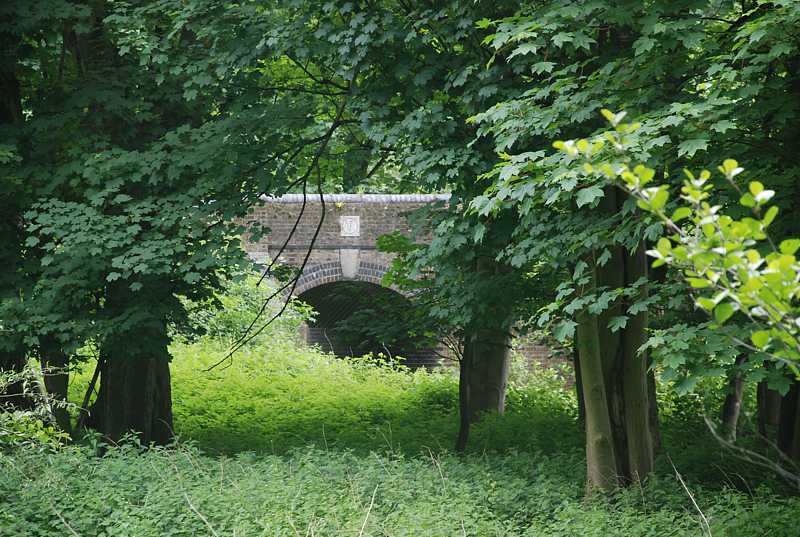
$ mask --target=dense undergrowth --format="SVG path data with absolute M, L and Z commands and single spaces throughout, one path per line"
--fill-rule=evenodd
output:
M 456 425 L 457 380 L 449 370 L 431 373 L 393 369 L 365 360 L 345 361 L 281 341 L 249 347 L 211 373 L 203 370 L 223 356 L 223 346 L 207 339 L 173 346 L 174 425 L 181 441 L 171 448 L 143 451 L 132 445 L 103 449 L 100 458 L 93 442 L 55 450 L 27 447 L 0 454 L 0 535 L 160 536 L 165 535 L 465 535 L 592 536 L 797 535 L 792 520 L 800 501 L 786 497 L 758 471 L 722 454 L 705 432 L 700 415 L 713 401 L 662 394 L 664 450 L 654 477 L 609 499 L 584 499 L 584 465 L 581 432 L 574 399 L 557 371 L 515 369 L 506 416 L 487 419 L 475 428 L 467 456 L 457 457 L 450 452 Z M 78 399 L 85 386 L 88 371 L 74 380 L 72 399 Z M 686 481 L 686 489 L 675 476 L 674 464 Z

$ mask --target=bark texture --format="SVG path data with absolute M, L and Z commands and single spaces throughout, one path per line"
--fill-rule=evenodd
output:
M 169 342 L 165 310 L 160 310 L 156 305 L 164 304 L 172 298 L 167 286 L 160 286 L 157 281 L 147 288 L 152 294 L 153 309 L 130 311 L 130 305 L 133 301 L 127 286 L 123 284 L 110 286 L 107 296 L 106 309 L 111 318 L 126 320 L 135 315 L 136 323 L 128 321 L 131 329 L 112 334 L 102 346 L 99 373 L 100 385 L 97 398 L 91 409 L 88 424 L 103 434 L 108 440 L 116 442 L 127 433 L 135 433 L 143 444 L 165 444 L 170 442 L 173 436 L 173 422 L 171 402 L 171 383 L 169 365 L 170 358 L 167 346 Z
M 167 357 L 142 357 L 108 359 L 101 369 L 99 394 L 91 410 L 91 425 L 103 434 L 107 439 L 116 442 L 127 433 L 135 433 L 143 444 L 167 444 L 173 438 L 173 429 L 169 364 Z
M 648 371 L 649 359 L 637 352 L 645 341 L 648 316 L 646 309 L 632 314 L 627 310 L 632 304 L 647 299 L 647 285 L 639 285 L 637 296 L 610 304 L 602 313 L 595 315 L 587 308 L 579 315 L 577 332 L 579 363 L 585 405 L 588 488 L 608 489 L 640 480 L 652 471 L 654 463 L 654 453 L 658 440 L 657 413 L 655 408 L 654 387 Z M 647 276 L 647 264 L 643 244 L 635 250 L 629 251 L 621 246 L 611 248 L 609 260 L 601 267 L 596 264 L 593 257 L 587 260 L 590 281 L 585 290 L 588 295 L 600 288 L 613 289 L 632 286 Z M 614 188 L 607 188 L 600 209 L 611 215 L 619 213 L 624 198 Z M 627 314 L 626 325 L 613 330 L 608 327 L 613 318 Z
M 478 330 L 474 339 L 465 346 L 465 354 L 472 357 L 467 377 L 467 382 L 469 390 L 469 414 L 471 423 L 478 421 L 481 413 L 490 412 L 503 414 L 505 409 L 505 399 L 509 369 L 509 357 L 510 335 L 499 331 Z
M 488 412 L 504 413 L 510 354 L 510 335 L 508 323 L 512 308 L 509 303 L 490 300 L 488 306 L 490 314 L 484 317 L 481 324 L 470 332 L 465 340 L 464 355 L 472 357 L 467 377 L 470 401 L 469 408 L 470 419 L 473 423 L 478 420 L 481 413 Z M 496 275 L 508 270 L 489 257 L 479 257 L 476 262 L 476 271 L 489 277 Z
M 55 338 L 48 336 L 40 338 L 40 347 L 39 351 L 45 389 L 51 402 L 51 412 L 56 425 L 62 430 L 71 434 L 71 422 L 69 413 L 65 405 L 67 401 L 69 376 L 68 372 L 69 358 Z
M 722 406 L 721 413 L 721 424 L 723 437 L 728 441 L 732 442 L 736 440 L 739 415 L 741 411 L 743 397 L 744 383 L 744 379 L 742 373 L 738 371 L 728 379 L 728 392 Z M 738 356 L 735 363 L 738 369 L 746 360 L 746 354 Z
M 581 365 L 583 395 L 585 406 L 586 453 L 587 461 L 587 488 L 592 489 L 610 490 L 619 485 L 619 471 L 609 408 L 600 352 L 600 342 L 596 316 L 583 312 L 578 317 L 577 342 Z
M 466 446 L 469 433 L 469 425 L 479 420 L 481 415 L 485 413 L 503 414 L 505 410 L 505 399 L 508 380 L 511 336 L 508 325 L 512 311 L 511 303 L 490 300 L 483 305 L 491 314 L 483 316 L 481 323 L 471 329 L 465 331 L 462 357 L 460 362 L 459 387 L 460 426 L 455 450 L 462 451 Z M 475 263 L 475 272 L 489 276 L 500 274 L 508 270 L 489 257 L 479 257 Z

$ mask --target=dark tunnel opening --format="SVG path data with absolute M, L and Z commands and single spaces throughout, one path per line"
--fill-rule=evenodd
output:
M 383 355 L 386 360 L 396 361 L 400 357 L 404 358 L 403 364 L 411 368 L 432 367 L 438 364 L 438 357 L 431 342 L 413 334 L 413 330 L 409 322 L 412 305 L 408 299 L 394 290 L 368 282 L 358 281 L 342 281 L 323 284 L 301 293 L 298 298 L 313 307 L 316 312 L 315 321 L 309 322 L 306 338 L 308 343 L 339 356 Z

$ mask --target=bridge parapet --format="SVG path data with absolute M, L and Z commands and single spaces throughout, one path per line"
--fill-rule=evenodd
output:
M 404 214 L 434 202 L 447 202 L 450 194 L 327 194 L 323 196 L 325 207 L 324 220 L 296 290 L 297 294 L 321 284 L 342 280 L 365 281 L 379 284 L 393 257 L 376 249 L 376 240 L 381 235 L 397 231 L 407 234 L 411 231 Z M 276 255 L 290 234 L 299 216 L 297 228 L 277 261 L 282 264 L 300 267 L 310 247 L 324 207 L 317 195 L 288 194 L 281 197 L 264 197 L 262 205 L 253 209 L 248 219 L 272 230 L 258 242 L 245 241 L 245 247 L 253 260 L 261 264 Z

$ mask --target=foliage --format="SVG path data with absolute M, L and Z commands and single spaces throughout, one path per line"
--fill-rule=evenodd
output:
M 216 292 L 211 300 L 199 303 L 187 301 L 188 323 L 182 334 L 187 341 L 195 341 L 200 337 L 230 344 L 245 336 L 248 327 L 259 315 L 263 306 L 275 292 L 278 286 L 274 280 L 261 278 L 249 271 L 234 275 L 222 283 L 222 289 Z M 300 324 L 312 318 L 313 312 L 308 306 L 297 300 L 292 300 L 284 313 L 264 331 L 249 341 L 248 345 L 264 344 L 266 340 L 289 340 L 296 336 Z M 265 316 L 268 318 L 277 313 L 285 297 L 280 294 L 268 302 Z
M 536 370 L 512 388 L 507 415 L 478 424 L 471 453 L 456 457 L 440 445 L 449 446 L 457 397 L 455 378 L 446 371 L 430 373 L 392 369 L 361 360 L 347 361 L 285 344 L 246 347 L 226 371 L 203 372 L 203 366 L 218 359 L 224 349 L 207 341 L 175 347 L 175 424 L 186 444 L 143 450 L 135 442 L 107 448 L 99 458 L 93 447 L 68 446 L 48 455 L 24 448 L 0 456 L 0 535 L 63 535 L 68 525 L 79 535 L 194 535 L 215 532 L 220 535 L 268 532 L 273 535 L 345 533 L 371 535 L 497 534 L 502 535 L 703 535 L 703 522 L 666 459 L 641 488 L 617 492 L 610 498 L 584 498 L 583 453 L 573 398 L 556 371 Z M 698 408 L 681 399 L 664 400 L 667 447 L 694 497 L 710 524 L 711 534 L 752 536 L 793 534 L 797 498 L 780 498 L 764 485 L 749 491 L 736 491 L 742 480 L 730 480 L 714 465 L 733 466 L 696 443 L 704 431 Z M 744 473 L 742 478 L 754 483 L 754 476 Z
M 570 157 L 582 157 L 585 161 L 583 170 L 587 175 L 598 174 L 619 182 L 635 197 L 640 208 L 655 215 L 663 222 L 669 234 L 661 238 L 648 254 L 655 258 L 653 266 L 667 264 L 678 268 L 693 290 L 696 306 L 712 315 L 714 328 L 722 327 L 737 311 L 748 322 L 749 342 L 730 332 L 728 338 L 758 356 L 768 357 L 795 370 L 800 356 L 800 315 L 796 306 L 800 291 L 800 266 L 794 254 L 800 246 L 800 239 L 785 239 L 777 245 L 769 238 L 768 228 L 778 214 L 777 206 L 768 207 L 767 203 L 774 195 L 774 191 L 765 189 L 761 181 L 750 181 L 745 192 L 733 179 L 744 171 L 733 159 L 725 160 L 719 169 L 732 188 L 740 194 L 740 205 L 752 209 L 752 215 L 736 219 L 722 211 L 723 205 L 713 205 L 714 184 L 711 180 L 711 173 L 705 170 L 696 176 L 687 170 L 680 197 L 682 201 L 669 215 L 667 207 L 670 194 L 668 185 L 652 185 L 656 171 L 643 165 L 630 166 L 628 134 L 636 131 L 640 125 L 620 122 L 625 114 L 603 111 L 615 129 L 594 141 L 581 140 L 555 143 Z M 773 386 L 786 393 L 788 382 L 777 383 L 781 377 L 780 368 L 773 368 L 775 372 Z M 606 139 L 614 150 L 609 156 L 604 150 Z M 710 334 L 704 333 L 707 342 Z
M 175 343 L 171 350 L 176 359 L 173 365 L 173 392 L 176 431 L 182 439 L 195 441 L 207 451 L 230 453 L 245 451 L 280 453 L 310 444 L 323 448 L 354 449 L 358 451 L 385 450 L 417 454 L 427 447 L 439 451 L 450 445 L 457 425 L 457 378 L 447 369 L 429 373 L 424 370 L 413 372 L 369 358 L 343 359 L 298 346 L 290 339 L 272 339 L 261 345 L 248 346 L 221 367 L 206 373 L 205 368 L 223 358 L 227 349 L 223 342 L 204 339 L 194 344 Z M 535 430 L 549 430 L 571 420 L 574 413 L 574 399 L 569 392 L 559 392 L 564 380 L 547 370 L 529 373 L 525 386 L 516 386 L 508 396 L 509 419 L 489 421 L 476 429 L 472 450 L 496 449 L 494 445 L 524 449 L 574 449 L 580 445 L 576 430 L 555 436 L 535 434 Z M 73 396 L 80 398 L 90 371 L 85 371 L 69 387 Z M 520 434 L 517 428 L 529 429 L 531 434 Z
M 22 386 L 21 394 L 29 403 L 29 407 L 24 409 L 18 408 L 8 408 L 0 397 L 0 452 L 5 452 L 24 447 L 56 447 L 68 440 L 69 436 L 54 425 L 53 407 L 57 404 L 65 404 L 53 401 L 39 385 L 41 381 L 41 372 L 37 372 L 34 367 L 29 367 L 20 372 L 0 372 L 0 394 L 5 393 L 5 388 L 13 383 Z
M 307 448 L 297 449 L 284 456 L 243 454 L 219 459 L 206 457 L 189 446 L 140 452 L 134 447 L 111 448 L 102 459 L 85 450 L 70 448 L 48 457 L 25 451 L 0 459 L 0 492 L 0 535 L 63 535 L 68 525 L 79 535 L 191 536 L 208 533 L 290 535 L 309 533 L 367 535 L 441 535 L 445 534 L 559 536 L 576 535 L 643 536 L 693 536 L 704 534 L 703 524 L 682 487 L 673 479 L 654 479 L 639 489 L 618 493 L 612 500 L 583 500 L 579 464 L 571 455 L 514 454 L 458 457 L 433 454 L 417 458 L 383 454 L 361 456 L 343 451 Z M 793 534 L 797 499 L 780 499 L 761 489 L 749 496 L 732 490 L 713 491 L 691 484 L 693 496 L 709 521 L 711 534 L 750 536 Z M 563 478 L 565 468 L 576 468 L 570 479 Z M 58 501 L 65 497 L 74 498 L 71 502 Z

